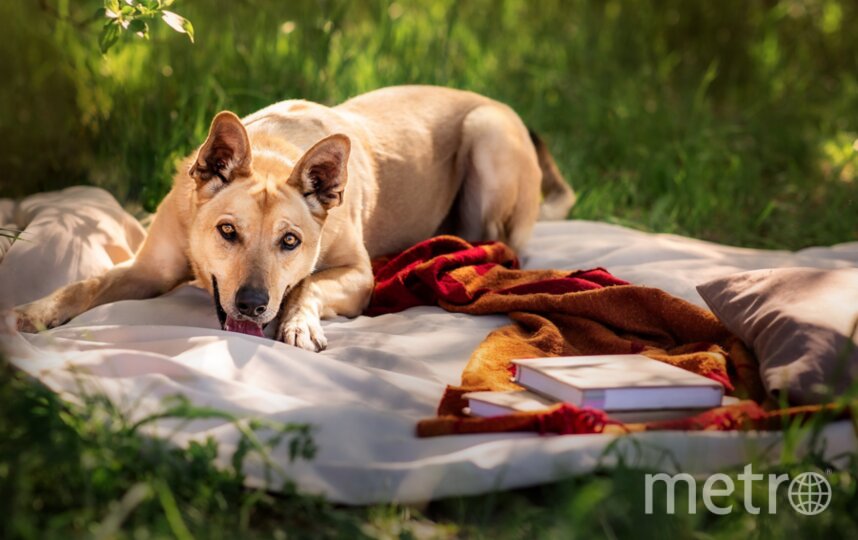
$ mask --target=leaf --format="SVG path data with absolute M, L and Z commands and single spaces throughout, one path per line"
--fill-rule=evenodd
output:
M 109 12 L 118 13 L 120 10 L 119 0 L 104 0 L 104 6 L 105 10 Z
M 191 42 L 194 43 L 194 30 L 190 21 L 172 11 L 164 10 L 162 14 L 162 20 L 169 26 L 177 32 L 187 34 Z
M 0 227 L 0 237 L 8 238 L 14 241 L 19 239 L 24 240 L 20 235 L 26 234 L 21 230 L 8 228 L 6 227 Z
M 120 27 L 116 20 L 109 20 L 103 27 L 99 37 L 99 44 L 102 54 L 106 53 L 118 40 L 121 32 Z
M 165 516 L 173 534 L 177 538 L 181 540 L 193 540 L 193 536 L 185 524 L 175 498 L 172 492 L 166 483 L 162 479 L 154 482 L 154 487 L 160 501 Z

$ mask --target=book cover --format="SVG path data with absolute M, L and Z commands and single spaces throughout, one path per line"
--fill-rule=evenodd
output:
M 723 387 L 720 383 L 694 373 L 642 355 L 601 355 L 597 356 L 560 357 L 515 360 L 516 371 L 515 382 L 533 391 L 560 401 L 610 411 L 652 409 L 674 409 L 707 408 L 719 406 L 723 395 Z

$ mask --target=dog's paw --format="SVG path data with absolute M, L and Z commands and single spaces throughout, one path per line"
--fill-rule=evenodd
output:
M 60 321 L 58 316 L 50 309 L 44 306 L 42 302 L 35 302 L 17 307 L 12 311 L 15 318 L 17 331 L 27 333 L 35 333 L 61 325 L 65 321 Z
M 323 350 L 327 347 L 327 340 L 324 334 L 319 318 L 299 312 L 287 320 L 281 322 L 276 335 L 276 339 L 285 343 L 291 345 L 315 352 Z

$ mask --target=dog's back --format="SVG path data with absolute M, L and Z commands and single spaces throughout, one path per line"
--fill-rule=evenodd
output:
M 398 86 L 378 90 L 356 97 L 334 108 L 361 128 L 358 137 L 373 157 L 377 187 L 376 210 L 367 214 L 365 237 L 370 253 L 393 252 L 438 233 L 454 233 L 473 240 L 503 240 L 519 247 L 526 239 L 539 212 L 540 186 L 546 187 L 542 215 L 549 218 L 565 217 L 574 200 L 571 190 L 560 175 L 544 144 L 532 139 L 522 120 L 506 105 L 472 92 L 433 86 Z

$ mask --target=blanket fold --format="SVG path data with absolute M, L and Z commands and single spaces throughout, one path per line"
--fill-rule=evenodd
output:
M 438 406 L 438 417 L 420 421 L 417 430 L 420 437 L 451 434 L 523 431 L 564 434 L 653 429 L 716 429 L 763 428 L 774 417 L 761 406 L 766 397 L 761 385 L 755 359 L 743 343 L 731 335 L 712 313 L 658 289 L 628 284 L 601 268 L 585 270 L 521 270 L 515 254 L 504 244 L 495 242 L 472 244 L 453 236 L 440 236 L 420 243 L 398 255 L 373 261 L 376 284 L 367 314 L 393 313 L 419 305 L 437 305 L 449 311 L 474 315 L 507 314 L 513 323 L 490 333 L 472 355 L 463 372 L 460 386 L 448 386 Z M 737 405 L 715 409 L 690 419 L 627 426 L 612 420 L 603 412 L 561 404 L 537 413 L 520 413 L 492 418 L 474 418 L 465 416 L 463 393 L 481 390 L 513 390 L 522 388 L 511 381 L 511 360 L 527 357 L 638 353 L 700 374 L 722 383 L 728 393 L 746 399 Z

